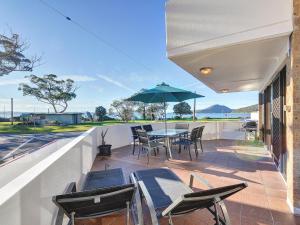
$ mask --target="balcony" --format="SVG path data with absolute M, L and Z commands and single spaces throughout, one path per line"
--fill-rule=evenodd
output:
M 48 156 L 39 151 L 33 153 L 20 159 L 19 163 L 15 169 L 12 164 L 9 170 L 4 171 L 5 167 L 0 168 L 1 174 L 8 179 L 6 183 L 2 183 L 0 187 L 0 212 L 1 224 L 9 225 L 26 224 L 55 224 L 58 209 L 52 201 L 52 196 L 63 193 L 67 185 L 74 181 L 81 187 L 87 173 L 91 170 L 103 170 L 107 167 L 112 168 L 122 168 L 127 178 L 132 171 L 147 168 L 168 167 L 180 177 L 184 182 L 188 182 L 190 171 L 203 177 L 212 185 L 216 187 L 243 182 L 248 182 L 249 187 L 225 201 L 233 225 L 252 224 L 284 224 L 294 225 L 299 224 L 300 220 L 291 214 L 286 201 L 286 186 L 280 174 L 277 170 L 268 152 L 260 147 L 243 146 L 241 141 L 244 137 L 240 122 L 209 122 L 200 124 L 205 126 L 203 137 L 204 152 L 196 159 L 193 153 L 193 161 L 190 161 L 186 150 L 179 154 L 176 148 L 172 149 L 173 159 L 168 161 L 164 153 L 150 157 L 149 165 L 147 165 L 147 157 L 142 155 L 138 161 L 137 155 L 132 155 L 130 124 L 109 126 L 107 143 L 113 144 L 112 157 L 96 157 L 97 147 L 100 143 L 100 134 L 104 127 L 95 127 L 64 146 L 57 149 Z M 201 224 L 214 224 L 212 217 L 204 209 L 185 216 L 176 217 L 173 223 L 189 225 L 197 221 Z M 75 224 L 124 224 L 124 219 L 122 215 L 110 216 Z M 28 157 L 40 157 L 44 154 L 44 158 L 39 161 L 33 160 L 32 166 L 26 161 L 25 166 L 21 163 Z M 156 129 L 163 128 L 163 124 L 157 123 L 152 125 Z M 23 165 L 22 170 L 17 176 L 13 171 Z M 144 216 L 147 225 L 149 223 L 149 215 L 146 210 Z M 190 128 L 198 126 L 199 122 L 190 123 Z M 172 128 L 174 124 L 167 125 Z M 203 186 L 195 186 L 201 189 Z M 162 224 L 168 222 L 163 220 Z
M 223 1 L 188 0 L 184 1 L 176 0 L 171 0 L 166 3 L 167 50 L 167 54 L 170 60 L 171 60 L 215 91 L 220 93 L 225 92 L 248 91 L 259 90 L 266 84 L 283 63 L 289 54 L 289 36 L 293 30 L 292 21 L 292 1 L 278 0 L 280 1 L 264 0 L 242 1 L 225 0 Z M 199 70 L 204 67 L 211 67 L 213 70 L 210 76 L 204 75 Z

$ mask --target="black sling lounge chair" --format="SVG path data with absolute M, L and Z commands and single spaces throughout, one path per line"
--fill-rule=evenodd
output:
M 74 191 L 69 193 L 64 194 L 53 197 L 53 201 L 59 208 L 63 210 L 64 214 L 68 216 L 70 220 L 69 224 L 74 225 L 76 219 L 86 219 L 98 217 L 107 215 L 118 212 L 122 210 L 126 209 L 126 224 L 129 225 L 130 208 L 133 201 L 135 190 L 135 184 L 130 184 L 119 186 L 110 187 L 110 188 L 97 189 L 89 191 L 76 192 L 75 183 L 71 183 L 72 188 L 69 187 L 68 189 Z
M 217 188 L 213 188 L 202 178 L 195 174 L 191 174 L 189 186 L 182 182 L 180 178 L 170 170 L 165 168 L 161 168 L 157 169 L 141 170 L 131 174 L 131 181 L 137 183 L 141 192 L 142 196 L 145 200 L 149 209 L 152 222 L 153 225 L 159 225 L 159 218 L 167 217 L 169 221 L 169 225 L 173 225 L 172 217 L 174 216 L 186 214 L 197 210 L 206 209 L 212 214 L 217 225 L 231 225 L 229 217 L 223 200 L 232 195 L 247 187 L 247 183 L 243 183 L 232 185 Z M 207 190 L 194 192 L 192 189 L 194 179 L 196 179 L 211 188 Z

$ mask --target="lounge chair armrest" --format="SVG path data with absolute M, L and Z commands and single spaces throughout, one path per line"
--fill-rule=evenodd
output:
M 192 189 L 193 185 L 194 179 L 201 183 L 206 185 L 209 189 L 213 188 L 213 187 L 211 184 L 210 185 L 208 181 L 199 175 L 195 174 L 196 173 L 191 173 L 190 176 L 190 181 L 189 185 Z
M 138 186 L 138 183 L 134 175 L 134 173 L 131 173 L 129 178 L 131 183 L 135 184 L 136 190 L 134 197 L 135 199 L 136 208 L 134 210 L 138 211 L 137 212 L 137 221 L 134 221 L 134 223 L 140 225 L 144 225 L 143 216 L 141 200 L 140 194 Z M 135 216 L 134 219 L 135 220 L 136 220 Z
M 159 225 L 158 218 L 157 220 L 157 215 L 155 210 L 153 202 L 149 193 L 143 181 L 138 181 L 139 188 L 140 188 L 147 203 L 146 205 L 147 205 L 150 212 L 151 219 L 152 221 L 152 225 Z
M 162 216 L 166 216 L 170 213 L 171 213 L 173 209 L 177 207 L 183 200 L 184 198 L 181 196 L 179 197 L 170 205 L 162 212 Z

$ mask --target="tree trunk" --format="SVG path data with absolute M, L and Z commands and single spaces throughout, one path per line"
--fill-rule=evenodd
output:
M 56 107 L 54 103 L 51 103 L 51 104 L 53 108 L 55 113 L 57 113 L 57 111 Z
M 66 110 L 68 106 L 67 102 L 65 102 L 65 105 L 62 111 L 60 111 L 60 113 L 64 113 Z
M 144 103 L 143 112 L 143 120 L 146 120 L 146 107 Z

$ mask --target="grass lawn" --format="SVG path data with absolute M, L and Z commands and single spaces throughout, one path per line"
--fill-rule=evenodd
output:
M 65 132 L 82 132 L 86 131 L 92 127 L 95 126 L 105 126 L 119 124 L 123 124 L 125 123 L 121 121 L 111 120 L 113 121 L 95 122 L 89 122 L 76 125 L 58 126 L 36 126 L 38 127 L 30 126 L 25 126 L 21 125 L 18 123 L 14 123 L 13 127 L 9 122 L 0 122 L 0 133 L 13 134 L 24 134 L 43 133 L 47 133 L 54 132 L 52 133 Z M 203 122 L 224 121 L 239 121 L 239 119 L 204 119 L 202 120 L 196 120 L 199 121 Z M 129 121 L 129 123 L 149 123 L 154 121 L 144 120 L 137 120 L 135 121 Z M 173 122 L 177 122 L 192 121 L 192 119 L 183 119 L 181 120 L 168 120 L 168 123 Z M 161 122 L 163 121 L 158 121 Z
M 264 143 L 262 141 L 258 140 L 246 140 L 248 141 L 243 140 L 239 140 L 238 142 L 237 140 L 237 144 L 240 146 L 244 146 L 259 147 L 263 147 L 264 145 Z

